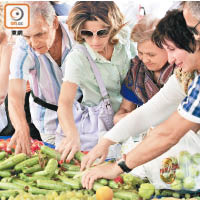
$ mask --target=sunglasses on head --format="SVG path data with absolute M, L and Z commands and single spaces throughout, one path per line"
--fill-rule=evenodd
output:
M 103 29 L 101 30 L 96 31 L 98 32 L 94 32 L 87 30 L 81 30 L 81 36 L 86 37 L 94 37 L 92 36 L 96 35 L 101 38 L 106 37 L 109 33 L 109 29 Z
M 194 27 L 187 26 L 190 32 L 195 35 L 199 35 L 199 33 L 197 29 L 196 29 L 199 24 L 200 24 L 200 20 Z

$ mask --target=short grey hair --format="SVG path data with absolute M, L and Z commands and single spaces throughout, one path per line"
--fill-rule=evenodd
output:
M 41 15 L 46 21 L 51 27 L 52 25 L 56 15 L 55 11 L 53 7 L 49 1 L 38 1 L 32 2 L 34 1 L 30 2 L 26 1 L 25 3 L 30 5 L 30 16 L 31 18 L 36 16 Z
M 191 13 L 191 15 L 195 17 L 196 19 L 200 21 L 200 1 L 186 1 L 184 5 L 185 6 L 186 4 L 188 8 Z

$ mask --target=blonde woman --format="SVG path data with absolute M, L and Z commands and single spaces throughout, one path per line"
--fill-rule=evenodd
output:
M 114 124 L 115 124 L 124 117 L 139 106 L 145 103 L 150 99 L 160 90 L 171 75 L 173 73 L 175 65 L 173 64 L 169 64 L 167 60 L 167 52 L 163 49 L 156 46 L 151 40 L 152 35 L 158 21 L 159 20 L 152 16 L 148 15 L 140 19 L 136 25 L 133 28 L 131 36 L 132 40 L 137 43 L 138 56 L 132 59 L 131 66 L 124 81 L 122 85 L 121 92 L 122 97 L 123 95 L 123 100 L 120 106 L 119 111 L 115 114 L 114 119 Z
M 104 84 L 109 95 L 111 104 L 115 113 L 118 110 L 122 99 L 120 92 L 121 84 L 125 77 L 129 67 L 131 58 L 135 55 L 134 47 L 130 40 L 130 32 L 126 26 L 125 27 L 124 17 L 115 3 L 111 1 L 79 1 L 74 4 L 68 17 L 68 23 L 69 29 L 73 32 L 75 41 L 77 41 L 82 47 L 86 48 L 96 65 L 101 75 Z M 58 110 L 59 121 L 63 131 L 60 138 L 59 137 L 58 148 L 59 152 L 62 153 L 62 159 L 71 160 L 76 152 L 79 150 L 89 150 L 98 142 L 98 136 L 89 134 L 84 135 L 84 139 L 80 139 L 81 135 L 77 128 L 74 120 L 73 105 L 78 86 L 82 90 L 83 96 L 82 105 L 85 105 L 89 107 L 97 106 L 102 99 L 101 93 L 90 64 L 87 58 L 80 49 L 74 49 L 67 57 L 65 74 L 60 96 Z

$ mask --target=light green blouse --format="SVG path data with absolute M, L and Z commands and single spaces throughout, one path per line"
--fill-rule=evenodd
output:
M 85 45 L 88 51 L 95 62 L 101 74 L 104 83 L 108 93 L 110 97 L 111 103 L 115 113 L 119 108 L 120 104 L 122 100 L 122 96 L 120 94 L 121 85 L 126 75 L 130 65 L 131 58 L 135 57 L 136 53 L 134 45 L 130 40 L 130 31 L 127 26 L 121 30 L 118 34 L 119 41 L 114 47 L 113 55 L 112 56 L 111 61 L 106 60 L 105 58 L 93 50 L 87 43 L 82 44 Z M 66 59 L 65 66 L 65 73 L 63 81 L 67 81 L 75 83 L 79 86 L 82 91 L 83 97 L 82 104 L 89 106 L 93 106 L 98 105 L 102 98 L 98 85 L 88 60 L 80 50 L 75 48 L 68 55 Z

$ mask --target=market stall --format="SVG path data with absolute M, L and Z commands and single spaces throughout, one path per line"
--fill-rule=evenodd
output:
M 93 189 L 89 190 L 82 188 L 81 181 L 81 177 L 84 172 L 80 172 L 80 162 L 85 153 L 77 152 L 74 159 L 69 163 L 63 163 L 60 159 L 60 154 L 52 148 L 55 147 L 40 141 L 34 140 L 31 147 L 32 155 L 28 156 L 22 153 L 15 155 L 13 150 L 9 151 L 5 150 L 10 139 L 4 138 L 0 140 L 0 175 L 1 179 L 0 184 L 0 198 L 3 199 L 15 200 L 22 199 L 42 199 L 51 200 L 55 199 L 60 200 L 64 199 L 99 200 L 108 200 L 112 199 L 117 200 L 133 200 L 140 199 L 167 198 L 171 197 L 178 198 L 183 198 L 187 199 L 192 198 L 199 199 L 200 194 L 199 191 L 186 191 L 176 185 L 177 181 L 173 183 L 174 190 L 164 189 L 165 190 L 156 189 L 154 185 L 150 183 L 148 179 L 142 179 L 133 175 L 124 173 L 113 180 L 100 179 L 95 182 L 93 186 Z M 176 173 L 180 184 L 184 178 L 183 173 L 181 175 L 181 169 L 177 169 Z M 171 181 L 173 179 L 171 175 L 164 174 L 165 178 L 163 178 L 163 172 L 161 177 L 165 180 Z M 198 155 L 192 158 L 196 162 L 200 161 Z M 188 159 L 188 154 L 182 155 L 182 159 Z M 170 164 L 169 159 L 164 164 Z M 109 161 L 105 164 L 108 164 L 113 161 Z M 194 174 L 198 176 L 200 174 Z

